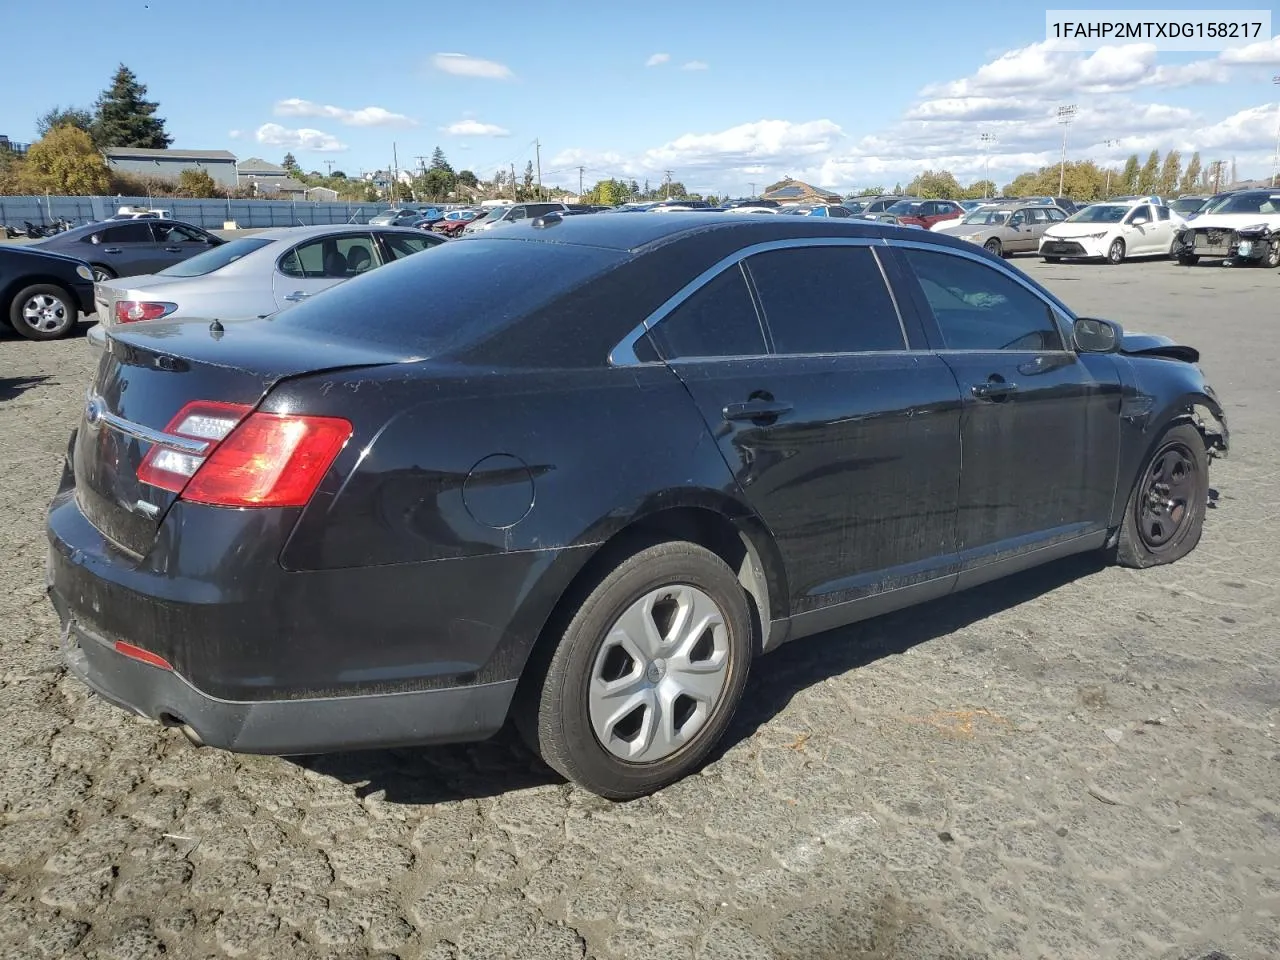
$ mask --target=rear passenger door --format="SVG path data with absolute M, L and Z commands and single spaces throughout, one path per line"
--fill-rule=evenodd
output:
M 816 632 L 915 598 L 949 591 L 956 569 L 954 530 L 959 466 L 959 390 L 942 360 L 910 343 L 876 254 L 868 244 L 827 240 L 761 251 L 728 267 L 673 308 L 653 330 L 654 344 L 687 386 L 747 500 L 772 531 L 785 562 L 796 631 Z
M 153 273 L 167 265 L 157 257 L 158 246 L 147 222 L 142 220 L 120 222 L 106 228 L 94 236 L 98 238 L 88 259 L 101 264 L 120 277 L 134 276 Z

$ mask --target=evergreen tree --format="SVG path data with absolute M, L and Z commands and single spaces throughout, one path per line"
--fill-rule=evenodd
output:
M 1133 154 L 1126 160 L 1120 180 L 1120 190 L 1124 193 L 1132 193 L 1137 192 L 1140 175 L 1140 163 L 1137 154 Z
M 454 170 L 447 160 L 443 151 L 439 146 L 436 146 L 432 154 L 429 170 L 435 170 L 442 171 L 452 176 L 454 174 Z
M 1190 193 L 1199 189 L 1202 170 L 1202 164 L 1199 153 L 1194 152 L 1181 178 L 1179 186 L 1179 193 Z
M 285 155 L 281 164 L 283 168 L 291 174 L 301 173 L 300 168 L 296 159 L 292 153 L 288 151 Z
M 74 107 L 63 108 L 59 106 L 55 106 L 39 118 L 36 125 L 38 136 L 42 138 L 56 128 L 69 125 L 88 133 L 92 136 L 94 119 L 92 111 L 86 108 Z
M 114 76 L 111 86 L 100 95 L 95 103 L 94 140 L 105 147 L 129 147 L 159 149 L 168 148 L 173 141 L 165 131 L 165 121 L 155 115 L 158 103 L 144 99 L 147 89 L 127 66 L 120 64 Z
M 1166 155 L 1158 178 L 1157 191 L 1161 196 L 1171 196 L 1177 191 L 1181 174 L 1181 156 L 1177 150 L 1170 150 Z
M 1146 162 L 1139 172 L 1137 194 L 1153 194 L 1158 187 L 1160 158 L 1158 150 L 1153 149 L 1149 155 Z

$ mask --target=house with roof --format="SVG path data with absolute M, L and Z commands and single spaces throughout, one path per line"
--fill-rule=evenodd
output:
M 256 157 L 252 157 L 238 163 L 238 185 L 249 190 L 260 196 L 275 196 L 281 199 L 297 199 L 305 197 L 308 189 L 306 185 L 292 177 L 288 169 Z
M 788 177 L 766 189 L 761 198 L 782 203 L 839 203 L 842 197 L 838 190 L 817 187 Z
M 103 152 L 108 167 L 117 172 L 140 177 L 155 177 L 175 180 L 186 170 L 199 170 L 205 172 L 219 185 L 226 188 L 235 188 L 237 184 L 237 162 L 234 154 L 221 150 L 184 150 L 123 147 L 108 147 Z

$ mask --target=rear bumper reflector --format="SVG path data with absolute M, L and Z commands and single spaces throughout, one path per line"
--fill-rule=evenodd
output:
M 173 669 L 170 663 L 161 656 L 124 641 L 115 641 L 114 648 L 120 654 L 143 663 L 169 671 Z

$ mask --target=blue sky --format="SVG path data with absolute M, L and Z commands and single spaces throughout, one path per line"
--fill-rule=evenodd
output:
M 1044 45 L 1044 5 L 916 0 L 905 17 L 899 4 L 741 1 L 732 5 L 656 2 L 629 8 L 558 2 L 440 8 L 421 2 L 199 5 L 186 0 L 113 0 L 105 22 L 100 1 L 47 0 L 10 4 L 4 15 L 7 37 L 29 38 L 41 48 L 67 24 L 91 24 L 92 40 L 18 82 L 11 70 L 0 103 L 0 131 L 19 141 L 33 138 L 35 118 L 52 106 L 91 103 L 121 59 L 134 69 L 160 105 L 175 147 L 221 149 L 278 162 L 290 150 L 306 169 L 340 168 L 349 174 L 390 165 L 394 141 L 402 168 L 441 145 L 454 166 L 488 177 L 513 163 L 520 172 L 539 139 L 544 180 L 576 187 L 581 164 L 588 184 L 606 175 L 658 181 L 666 169 L 692 189 L 740 194 L 787 174 L 842 189 L 904 182 L 924 168 L 949 168 L 965 183 L 983 175 L 982 132 L 993 135 L 989 170 L 996 181 L 1058 158 L 1062 131 L 1053 118 L 1058 104 L 1079 105 L 1068 143 L 1069 156 L 1105 161 L 1156 148 L 1200 149 L 1205 160 L 1236 158 L 1242 176 L 1269 175 L 1280 113 L 1280 38 L 1268 38 L 1236 54 L 1161 53 L 1139 44 L 1084 54 L 1057 52 Z M 1125 9 L 1203 9 L 1207 3 L 1130 3 Z

